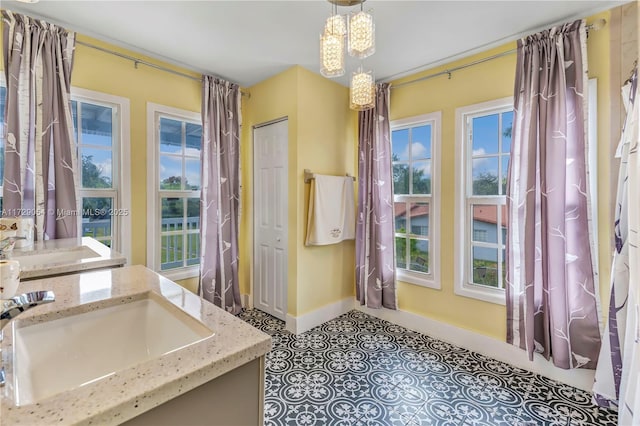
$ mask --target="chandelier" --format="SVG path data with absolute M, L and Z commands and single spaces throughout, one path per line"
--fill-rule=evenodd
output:
M 361 60 L 375 53 L 375 26 L 371 10 L 364 12 L 363 7 L 364 0 L 328 0 L 333 6 L 331 15 L 326 21 L 323 32 L 320 36 L 320 71 L 323 76 L 330 78 L 341 76 L 345 74 L 345 50 L 351 55 Z M 350 107 L 355 110 L 367 110 L 373 108 L 375 101 L 375 80 L 372 71 L 364 71 L 361 63 L 357 71 L 352 74 L 350 84 Z M 360 4 L 360 11 L 350 13 L 348 16 L 340 15 L 337 10 L 338 6 L 352 6 Z

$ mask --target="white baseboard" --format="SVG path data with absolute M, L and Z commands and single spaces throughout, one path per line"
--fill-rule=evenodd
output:
M 242 306 L 246 309 L 252 309 L 254 308 L 253 303 L 253 298 L 249 296 L 251 295 L 249 294 L 241 294 L 241 296 Z
M 297 317 L 287 314 L 286 319 L 286 330 L 296 334 L 300 334 L 352 310 L 354 309 L 354 297 L 349 297 L 334 303 L 327 305 L 315 310 Z
M 525 351 L 503 341 L 454 326 L 446 323 L 431 319 L 412 313 L 399 310 L 373 309 L 360 305 L 356 300 L 355 305 L 357 309 L 370 315 L 441 340 L 499 360 L 514 366 L 570 385 L 588 391 L 592 390 L 594 375 L 594 370 L 576 369 L 566 370 L 558 368 L 538 354 L 534 354 L 534 360 L 530 362 Z

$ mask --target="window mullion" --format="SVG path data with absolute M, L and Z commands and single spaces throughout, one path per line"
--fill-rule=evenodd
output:
M 186 265 L 187 238 L 186 230 L 187 226 L 187 199 L 185 196 L 182 200 L 183 208 L 183 212 L 182 223 L 183 221 L 182 230 L 182 238 L 183 242 L 182 247 L 182 259 L 183 267 L 187 266 Z
M 413 195 L 413 163 L 412 134 L 412 130 L 410 127 L 408 130 L 408 162 L 409 168 L 408 166 L 409 181 L 408 194 Z
M 465 121 L 467 130 L 467 137 L 465 141 L 465 147 L 464 151 L 465 159 L 465 187 L 464 189 L 465 197 L 468 198 L 473 195 L 472 186 L 473 179 L 472 175 L 473 171 L 472 166 L 473 148 L 472 144 L 473 138 L 473 132 L 471 123 L 473 118 L 467 116 Z
M 185 158 L 186 148 L 186 122 L 182 121 L 181 126 L 181 168 L 182 166 L 181 174 L 182 172 L 181 179 L 181 189 L 184 190 L 187 188 L 186 183 L 186 162 Z
M 492 205 L 501 206 L 506 204 L 506 197 L 502 196 L 472 196 L 467 198 L 472 204 L 481 205 L 487 205 L 491 206 Z
M 83 187 L 82 147 L 83 147 L 82 138 L 82 102 L 78 101 L 76 103 L 76 113 L 77 127 L 76 131 L 77 137 L 77 141 L 76 145 L 77 151 L 77 165 L 79 169 L 79 178 L 80 188 L 84 188 Z
M 498 275 L 498 288 L 504 288 L 504 284 L 502 278 L 502 263 L 503 259 L 502 249 L 503 245 L 502 232 L 502 207 L 497 205 L 497 221 L 496 228 L 497 236 L 496 240 L 498 244 L 497 245 L 497 257 L 498 263 L 497 267 Z

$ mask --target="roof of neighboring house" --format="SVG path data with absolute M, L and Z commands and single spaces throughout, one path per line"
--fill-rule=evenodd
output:
M 411 204 L 411 208 L 409 214 L 410 217 L 415 217 L 427 215 L 429 214 L 429 204 Z M 406 210 L 407 203 L 394 203 L 394 215 L 397 217 L 402 216 L 406 216 L 407 212 Z
M 492 206 L 474 205 L 474 220 L 482 222 L 495 224 L 497 222 L 496 218 L 497 214 L 497 206 Z M 411 208 L 409 214 L 411 218 L 428 215 L 429 213 L 429 204 L 410 204 Z M 407 215 L 407 203 L 394 203 L 394 213 L 395 217 L 403 217 Z M 507 221 L 506 215 L 503 214 L 501 221 L 503 227 L 506 227 Z
M 494 224 L 497 223 L 497 206 L 487 206 L 475 205 L 473 209 L 474 210 L 473 215 L 474 219 L 481 222 L 490 223 Z M 507 219 L 505 214 L 503 214 L 501 220 L 503 228 L 507 226 Z

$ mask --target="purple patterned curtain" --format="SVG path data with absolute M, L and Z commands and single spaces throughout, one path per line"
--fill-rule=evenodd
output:
M 600 346 L 600 338 L 597 307 L 597 283 L 593 267 L 586 154 L 587 146 L 585 126 L 586 112 L 586 37 L 584 21 L 575 21 L 519 40 L 515 86 L 513 144 L 507 194 L 508 218 L 507 259 L 507 341 L 527 351 L 531 360 L 534 352 L 540 353 L 560 368 L 595 368 Z
M 389 111 L 390 85 L 386 83 L 376 85 L 376 103 L 373 109 L 359 112 L 359 170 L 358 218 L 356 228 L 356 295 L 361 304 L 371 308 L 385 307 L 391 309 L 397 309 L 395 278 L 393 210 L 393 196 L 391 166 L 391 153 Z
M 202 161 L 201 224 L 201 257 L 199 295 L 209 301 L 233 314 L 239 313 L 242 309 L 238 275 L 238 215 L 239 193 L 239 150 L 240 110 L 239 105 L 240 93 L 238 85 L 209 76 L 204 76 L 202 101 L 203 141 Z
M 3 207 L 8 216 L 32 217 L 35 221 L 37 240 L 75 237 L 78 231 L 76 195 L 76 151 L 73 138 L 73 125 L 70 104 L 70 85 L 75 39 L 75 34 L 41 20 L 3 10 L 4 27 L 3 52 L 7 92 L 5 116 L 6 123 L 5 170 L 3 186 Z

